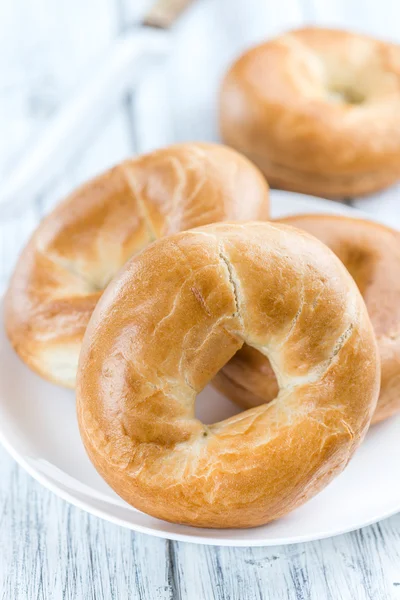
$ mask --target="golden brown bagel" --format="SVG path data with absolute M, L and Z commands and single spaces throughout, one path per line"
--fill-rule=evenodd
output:
M 161 519 L 204 527 L 249 527 L 266 523 L 294 509 L 323 488 L 345 466 L 367 430 L 376 402 L 379 384 L 379 360 L 373 331 L 362 299 L 352 278 L 334 254 L 316 239 L 289 227 L 258 222 L 245 224 L 217 224 L 162 238 L 134 257 L 108 287 L 93 314 L 84 338 L 78 371 L 77 408 L 80 431 L 89 456 L 99 472 L 121 497 L 137 508 Z M 277 400 L 208 427 L 194 417 L 195 397 L 245 342 L 263 352 L 274 363 L 281 389 Z
M 337 30 L 308 28 L 290 32 L 249 50 L 234 63 L 223 81 L 220 102 L 220 125 L 222 138 L 228 144 L 247 155 L 265 174 L 271 187 L 335 198 L 367 194 L 389 186 L 400 178 L 400 46 L 382 42 L 366 36 Z
M 79 353 L 84 332 L 94 307 L 111 278 L 130 257 L 161 236 L 216 221 L 231 220 L 267 219 L 269 215 L 268 188 L 261 174 L 248 160 L 229 148 L 211 144 L 179 144 L 124 162 L 82 186 L 57 207 L 39 226 L 18 261 L 5 301 L 5 323 L 8 336 L 19 355 L 32 369 L 53 382 L 70 387 L 74 386 Z
M 276 222 L 300 228 L 313 235 L 327 245 L 342 261 L 354 279 L 365 301 L 376 336 L 381 359 L 381 390 L 376 410 L 371 422 L 378 422 L 392 415 L 400 410 L 400 233 L 382 225 L 361 219 L 357 219 L 341 216 L 317 215 L 299 215 L 282 219 Z M 253 407 L 273 399 L 277 395 L 278 385 L 272 369 L 267 359 L 254 349 L 249 347 L 243 347 L 218 375 L 214 382 L 217 388 L 244 408 Z

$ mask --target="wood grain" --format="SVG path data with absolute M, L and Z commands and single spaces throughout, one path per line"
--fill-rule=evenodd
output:
M 237 600 L 304 600 L 309 598 L 317 600 L 352 600 L 400 598 L 400 575 L 399 558 L 400 516 L 395 517 L 353 533 L 314 543 L 272 548 L 217 548 L 170 542 L 131 532 L 88 515 L 59 499 L 35 482 L 0 450 L 0 468 L 2 475 L 0 498 L 0 598 L 18 600 L 76 598 L 102 600 L 126 598 L 140 599 Z
M 313 543 L 268 548 L 218 548 L 166 541 L 131 532 L 91 516 L 67 504 L 34 481 L 0 447 L 0 599 L 5 600 L 115 600 L 400 600 L 400 515 L 353 533 Z M 280 0 L 278 4 L 257 0 L 199 0 L 175 27 L 171 54 L 166 67 L 150 73 L 133 98 L 123 99 L 121 106 L 59 179 L 23 213 L 0 223 L 0 287 L 5 285 L 19 250 L 41 216 L 74 186 L 127 155 L 182 139 L 218 139 L 215 105 L 219 79 L 226 65 L 246 46 L 283 29 L 307 22 L 333 22 L 381 32 L 388 26 L 388 35 L 398 36 L 399 3 L 381 0 L 377 14 L 373 1 L 355 0 Z M 9 93 L 0 87 L 0 125 L 4 126 L 0 140 L 0 173 L 5 173 L 28 138 L 39 134 L 49 114 L 62 102 L 67 90 L 76 85 L 83 72 L 119 29 L 126 28 L 146 10 L 147 0 L 69 0 L 20 0 L 0 5 L 0 49 L 13 49 L 4 71 Z M 395 188 L 357 204 L 367 211 L 400 226 L 399 190 Z

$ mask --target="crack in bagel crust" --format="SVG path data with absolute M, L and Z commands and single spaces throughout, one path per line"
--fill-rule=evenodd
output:
M 239 283 L 235 280 L 233 267 L 226 255 L 225 250 L 222 243 L 220 241 L 219 246 L 219 256 L 223 263 L 226 267 L 228 272 L 228 277 L 230 282 L 232 286 L 232 290 L 236 309 L 233 316 L 237 315 L 240 319 L 241 310 L 240 312 L 239 293 Z
M 77 395 L 79 429 L 92 462 L 110 485 L 130 504 L 158 518 L 205 527 L 244 527 L 260 525 L 287 513 L 322 489 L 346 465 L 367 430 L 378 394 L 379 372 L 376 343 L 363 301 L 351 277 L 337 258 L 320 242 L 291 228 L 265 223 L 251 223 L 244 225 L 218 224 L 160 239 L 129 262 L 98 303 L 86 334 L 81 355 Z M 249 410 L 224 421 L 206 427 L 194 417 L 195 396 L 245 343 L 261 349 L 275 360 L 282 381 L 287 383 L 272 402 Z
M 365 301 L 369 316 L 375 332 L 382 364 L 380 394 L 372 423 L 378 422 L 398 412 L 400 408 L 400 337 L 398 333 L 400 325 L 400 306 L 397 299 L 400 293 L 400 283 L 390 275 L 400 268 L 400 237 L 398 232 L 388 227 L 361 219 L 339 216 L 316 214 L 302 214 L 279 219 L 278 223 L 299 228 L 318 238 L 334 252 L 346 267 L 356 283 Z M 267 359 L 259 352 L 250 350 L 245 346 L 222 370 L 214 382 L 217 388 L 244 409 L 271 401 L 277 394 L 277 382 Z M 318 295 L 312 302 L 315 309 L 321 299 Z M 290 335 L 294 334 L 291 328 Z

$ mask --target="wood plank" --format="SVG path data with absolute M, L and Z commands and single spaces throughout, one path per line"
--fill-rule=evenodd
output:
M 312 543 L 270 548 L 217 548 L 176 544 L 176 549 L 182 597 L 196 599 L 204 598 L 252 600 L 322 600 L 377 600 L 389 598 L 400 598 L 398 559 L 400 516 L 396 516 L 381 523 L 350 534 Z
M 128 530 L 95 518 L 63 501 L 34 481 L 7 456 L 4 450 L 0 448 L 0 468 L 2 484 L 0 488 L 0 598 L 7 600 L 60 599 L 71 600 L 81 599 L 106 600 L 128 598 L 137 599 L 150 598 L 155 600 L 171 598 L 167 566 L 166 541 L 139 534 L 134 534 Z
M 48 118 L 65 100 L 85 73 L 89 73 L 101 52 L 106 49 L 117 30 L 117 18 L 112 0 L 73 0 L 55 3 L 50 0 L 17 0 L 0 3 L 0 65 L 2 76 L 0 91 L 0 123 L 2 134 L 0 138 L 0 175 L 5 173 L 14 164 L 25 145 L 39 135 Z

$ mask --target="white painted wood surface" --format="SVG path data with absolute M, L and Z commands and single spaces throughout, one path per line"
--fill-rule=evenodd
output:
M 359 531 L 328 540 L 289 547 L 246 549 L 204 547 L 167 541 L 136 534 L 94 518 L 60 500 L 35 482 L 0 448 L 0 598 L 4 600 L 43 599 L 86 599 L 283 600 L 365 600 L 400 599 L 400 515 Z M 247 46 L 284 29 L 309 22 L 350 27 L 400 41 L 400 6 L 397 0 L 321 0 L 199 0 L 173 29 L 170 56 L 165 67 L 154 69 L 130 98 L 122 99 L 120 107 L 87 142 L 87 148 L 28 209 L 0 224 L 0 286 L 5 286 L 19 250 L 38 220 L 57 200 L 83 180 L 133 152 L 147 150 L 169 142 L 190 139 L 217 139 L 215 99 L 221 74 L 234 56 Z M 52 111 L 57 109 L 118 33 L 135 21 L 148 0 L 4 0 L 0 5 L 0 177 L 6 175 L 26 145 L 40 133 Z M 355 204 L 400 228 L 399 188 Z

